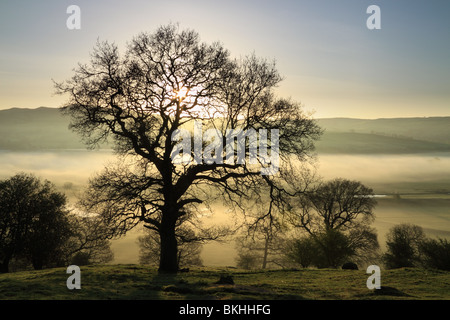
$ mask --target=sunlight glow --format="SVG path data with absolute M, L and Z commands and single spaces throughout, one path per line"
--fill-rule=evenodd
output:
M 178 91 L 174 91 L 176 94 L 176 98 L 181 99 L 179 100 L 183 100 L 187 97 L 189 90 L 189 89 L 184 87 L 180 87 L 182 88 Z

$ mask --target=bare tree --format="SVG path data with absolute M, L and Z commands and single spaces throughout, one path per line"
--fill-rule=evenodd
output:
M 72 78 L 56 85 L 58 94 L 68 94 L 69 100 L 62 110 L 72 118 L 71 127 L 82 135 L 88 145 L 94 146 L 110 138 L 115 144 L 116 152 L 128 156 L 129 164 L 107 169 L 90 182 L 90 189 L 84 202 L 86 209 L 99 211 L 117 234 L 123 234 L 141 222 L 158 232 L 161 241 L 160 272 L 177 272 L 177 239 L 175 230 L 179 221 L 192 221 L 200 206 L 218 197 L 226 199 L 229 204 L 240 205 L 262 184 L 270 184 L 277 193 L 284 187 L 277 185 L 277 173 L 282 173 L 283 168 L 273 161 L 267 162 L 268 154 L 279 156 L 281 161 L 304 160 L 313 148 L 313 141 L 322 133 L 316 123 L 305 114 L 298 103 L 276 97 L 273 90 L 281 79 L 274 64 L 253 55 L 242 59 L 231 59 L 229 53 L 218 43 L 209 44 L 201 43 L 196 32 L 189 30 L 179 31 L 176 25 L 161 26 L 154 34 L 142 33 L 132 40 L 125 55 L 121 56 L 116 45 L 105 42 L 96 44 L 90 64 L 80 64 Z M 221 148 L 232 137 L 228 133 L 236 131 L 265 133 L 267 140 L 266 155 L 255 154 L 248 139 L 244 139 L 245 152 L 240 154 L 237 149 Z M 203 130 L 214 129 L 214 136 L 183 137 L 183 151 L 179 150 L 180 129 L 194 129 L 200 124 Z M 173 156 L 177 152 L 184 161 L 174 161 Z M 240 161 L 254 156 L 253 161 Z M 209 235 L 216 237 L 210 229 Z
M 284 267 L 284 254 L 286 243 L 280 232 L 275 233 L 267 229 L 262 229 L 252 236 L 246 235 L 236 238 L 236 247 L 238 254 L 236 261 L 237 265 L 245 269 L 254 269 L 258 268 L 262 269 Z
M 405 224 L 394 225 L 387 234 L 387 242 L 386 240 L 387 250 L 383 256 L 383 261 L 388 269 L 395 268 L 419 266 L 421 265 L 421 255 L 420 248 L 426 237 L 422 227 L 412 224 Z
M 79 213 L 75 213 L 70 216 L 71 237 L 69 237 L 64 245 L 64 258 L 66 263 L 81 265 L 106 263 L 112 261 L 114 257 L 114 255 L 111 249 L 111 244 L 107 236 L 109 232 L 109 228 L 98 215 L 83 215 Z
M 302 230 L 319 245 L 324 256 L 324 261 L 334 267 L 344 258 L 352 257 L 362 262 L 369 257 L 373 257 L 379 246 L 375 229 L 369 227 L 374 218 L 373 208 L 377 205 L 373 195 L 373 190 L 365 186 L 361 182 L 342 179 L 335 179 L 330 181 L 321 183 L 315 188 L 301 194 L 295 198 L 289 211 L 290 218 L 292 225 Z M 338 251 L 342 252 L 341 256 L 337 256 Z M 339 250 L 333 246 L 339 245 Z
M 330 229 L 336 229 L 345 230 L 353 226 L 357 223 L 369 223 L 373 221 L 374 215 L 372 211 L 376 204 L 373 194 L 373 190 L 356 181 L 352 181 L 344 179 L 335 179 L 330 181 L 322 183 L 305 193 L 294 199 L 293 205 L 290 210 L 292 214 L 292 222 L 297 226 L 312 234 L 317 231 L 324 231 Z
M 287 231 L 282 219 L 282 215 L 279 213 L 278 206 L 283 204 L 283 199 L 267 197 L 267 192 L 262 192 L 266 197 L 256 197 L 247 207 L 245 217 L 247 221 L 243 223 L 243 230 L 241 235 L 236 238 L 236 247 L 238 251 L 237 265 L 246 268 L 252 266 L 254 269 L 256 264 L 260 269 L 266 269 L 269 265 L 273 266 L 278 264 L 277 259 L 282 252 L 280 246 L 282 234 Z

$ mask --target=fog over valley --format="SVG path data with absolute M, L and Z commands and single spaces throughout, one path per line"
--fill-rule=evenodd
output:
M 387 230 L 395 224 L 404 223 L 419 224 L 429 236 L 450 237 L 450 156 L 448 140 L 443 139 L 444 134 L 432 141 L 432 135 L 427 136 L 428 141 L 406 136 L 408 119 L 401 120 L 401 126 L 393 124 L 388 131 L 386 126 L 375 129 L 375 121 L 366 122 L 367 128 L 361 122 L 345 129 L 342 118 L 320 122 L 325 128 L 326 133 L 318 145 L 315 165 L 317 174 L 327 180 L 340 177 L 359 181 L 374 189 L 378 203 L 374 210 L 376 219 L 373 225 L 377 230 L 379 242 L 383 247 Z M 20 172 L 32 173 L 55 184 L 59 190 L 66 194 L 71 204 L 75 203 L 78 197 L 83 191 L 89 179 L 102 170 L 107 164 L 115 161 L 116 155 L 106 146 L 97 150 L 86 150 L 78 137 L 68 130 L 68 121 L 60 115 L 58 110 L 45 108 L 35 110 L 15 109 L 0 111 L 1 130 L 4 134 L 0 138 L 0 179 L 4 179 Z M 234 265 L 236 253 L 234 242 L 212 242 L 204 245 L 201 255 L 205 266 L 225 266 Z M 137 238 L 141 233 L 142 229 L 136 229 L 123 238 L 113 241 L 112 247 L 115 257 L 113 263 L 138 263 L 139 249 Z M 230 219 L 226 205 L 218 204 L 205 219 L 227 223 Z M 426 127 L 427 118 L 421 120 L 410 120 L 416 126 Z M 446 122 L 450 124 L 450 118 L 441 118 L 438 123 Z M 434 136 L 438 136 L 435 118 Z M 392 130 L 397 127 L 401 132 L 397 133 Z M 361 137 L 365 137 L 366 143 L 362 142 Z

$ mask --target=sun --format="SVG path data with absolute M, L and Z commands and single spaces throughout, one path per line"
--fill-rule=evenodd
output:
M 173 89 L 172 94 L 171 103 L 178 102 L 182 108 L 181 116 L 185 117 L 189 117 L 210 119 L 218 110 L 215 104 L 213 108 L 210 104 L 210 98 L 205 97 L 201 87 L 192 86 L 194 87 L 180 85 L 178 90 Z M 176 107 L 174 104 L 172 107 Z
M 174 93 L 177 95 L 175 96 L 177 99 L 184 100 L 186 98 L 189 92 L 189 89 L 185 87 L 181 87 L 178 91 L 174 91 Z

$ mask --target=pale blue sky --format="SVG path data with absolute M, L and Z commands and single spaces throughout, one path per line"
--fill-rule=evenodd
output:
M 236 56 L 254 52 L 259 56 L 276 60 L 279 70 L 285 79 L 278 88 L 279 95 L 301 101 L 307 110 L 315 111 L 314 117 L 357 117 L 362 118 L 436 116 L 450 116 L 450 0 L 415 1 L 411 0 L 329 0 L 263 1 L 173 0 L 159 1 L 145 0 L 112 1 L 62 0 L 28 1 L 22 0 L 0 1 L 0 109 L 15 107 L 35 108 L 40 106 L 59 107 L 65 98 L 54 95 L 52 79 L 59 81 L 67 79 L 78 62 L 86 62 L 97 39 L 115 41 L 124 52 L 127 41 L 142 31 L 154 31 L 159 25 L 177 21 L 181 28 L 195 29 L 206 42 L 219 41 Z M 374 4 L 381 8 L 381 30 L 370 30 L 366 27 L 367 7 Z M 67 30 L 67 7 L 72 4 L 78 5 L 81 10 L 81 30 Z

